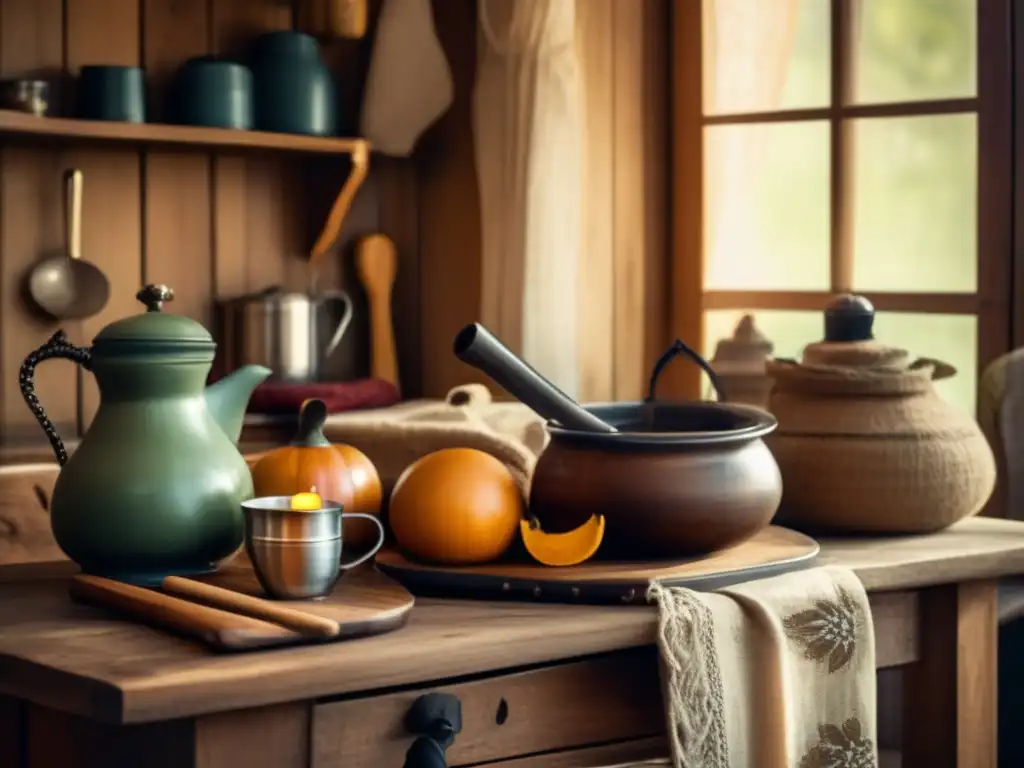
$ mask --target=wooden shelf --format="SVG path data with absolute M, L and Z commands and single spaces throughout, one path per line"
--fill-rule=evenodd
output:
M 365 155 L 369 153 L 369 142 L 356 138 L 328 138 L 269 132 L 150 123 L 142 124 L 47 117 L 40 117 L 15 111 L 0 110 L 0 140 L 6 136 L 28 137 L 43 140 L 111 142 L 129 144 L 250 150 L 264 150 L 310 154 Z

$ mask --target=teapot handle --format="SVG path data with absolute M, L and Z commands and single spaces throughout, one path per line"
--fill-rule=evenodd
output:
M 68 359 L 91 371 L 92 358 L 90 349 L 75 346 L 69 342 L 63 330 L 58 330 L 40 347 L 28 355 L 21 367 L 19 375 L 19 382 L 21 394 L 48 438 L 59 465 L 63 467 L 67 463 L 68 455 L 62 440 L 47 415 L 35 392 L 34 372 L 37 365 L 46 360 L 56 358 Z
M 342 301 L 345 307 L 341 317 L 327 346 L 324 351 L 323 355 L 324 359 L 330 357 L 339 345 L 352 319 L 353 313 L 353 302 L 346 292 L 339 290 L 331 290 L 323 293 L 319 298 L 319 302 L 323 302 L 327 300 L 334 299 Z

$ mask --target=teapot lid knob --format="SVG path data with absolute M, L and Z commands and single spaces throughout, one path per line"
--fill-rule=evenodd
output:
M 162 310 L 163 303 L 173 300 L 174 296 L 173 290 L 167 286 L 161 284 L 155 285 L 151 284 L 147 285 L 136 294 L 136 298 L 147 307 L 147 312 L 158 312 Z
M 873 326 L 875 311 L 871 302 L 864 297 L 853 294 L 843 294 L 832 300 L 825 309 L 825 342 L 847 342 L 868 341 L 873 339 Z

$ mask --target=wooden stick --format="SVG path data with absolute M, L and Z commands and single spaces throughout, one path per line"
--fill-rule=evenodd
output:
M 186 578 L 174 576 L 169 576 L 163 580 L 162 587 L 165 592 L 188 598 L 229 611 L 275 623 L 309 637 L 334 637 L 340 634 L 341 627 L 338 622 L 294 609 L 282 604 Z
M 245 616 L 194 603 L 156 591 L 97 576 L 78 574 L 73 577 L 70 586 L 70 594 L 76 599 L 97 604 L 123 612 L 145 622 L 169 628 L 200 639 L 216 647 L 243 649 L 298 638 L 299 634 L 285 627 Z

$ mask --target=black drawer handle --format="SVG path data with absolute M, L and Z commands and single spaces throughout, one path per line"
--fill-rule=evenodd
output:
M 446 751 L 462 728 L 461 703 L 458 698 L 450 694 L 430 693 L 419 697 L 413 704 L 406 715 L 405 722 L 407 730 L 417 736 L 407 752 L 403 768 L 447 768 Z

